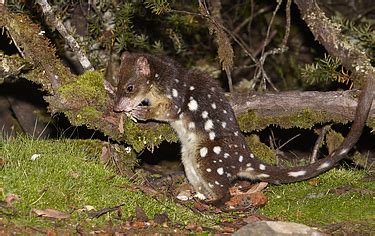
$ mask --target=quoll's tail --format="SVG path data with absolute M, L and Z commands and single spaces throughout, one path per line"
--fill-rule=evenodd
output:
M 348 151 L 349 150 L 344 149 L 340 153 L 334 152 L 328 157 L 319 160 L 312 164 L 305 166 L 289 168 L 285 168 L 285 169 L 274 166 L 268 165 L 263 165 L 259 163 L 258 170 L 253 170 L 257 172 L 256 178 L 260 180 L 276 184 L 296 182 L 306 180 L 314 177 L 322 173 L 327 171 L 332 168 L 341 160 L 345 157 Z
M 331 153 L 328 157 L 321 159 L 314 163 L 306 166 L 283 169 L 275 166 L 267 165 L 259 161 L 259 163 L 255 163 L 255 165 L 249 166 L 244 170 L 238 174 L 241 177 L 260 180 L 276 184 L 296 182 L 312 178 L 332 168 L 337 163 L 344 158 L 351 149 L 357 142 L 362 133 L 362 131 L 366 123 L 375 95 L 375 84 L 370 77 L 370 79 L 368 79 L 364 88 L 359 98 L 355 118 L 349 133 L 343 142 L 337 150 Z

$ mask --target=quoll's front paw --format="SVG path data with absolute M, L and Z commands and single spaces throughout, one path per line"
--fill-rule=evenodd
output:
M 149 109 L 147 107 L 141 106 L 140 106 L 136 107 L 136 108 L 132 110 L 131 115 L 138 120 L 142 120 L 144 121 L 149 119 Z

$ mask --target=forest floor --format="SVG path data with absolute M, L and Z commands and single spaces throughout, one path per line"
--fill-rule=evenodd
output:
M 368 235 L 375 234 L 375 178 L 369 171 L 343 167 L 334 169 L 311 180 L 298 183 L 277 186 L 273 185 L 264 186 L 260 191 L 263 201 L 262 207 L 251 207 L 240 210 L 226 210 L 206 205 L 194 200 L 182 201 L 175 198 L 176 194 L 169 188 L 183 190 L 187 185 L 183 179 L 155 189 L 145 180 L 144 171 L 139 171 L 131 178 L 120 176 L 100 162 L 102 148 L 100 140 L 35 140 L 20 137 L 0 140 L 0 234 L 47 234 L 52 235 L 85 233 L 110 234 L 115 232 L 140 233 L 197 233 L 201 234 L 220 233 L 232 233 L 250 221 L 265 220 L 277 220 L 297 222 L 315 227 L 327 233 L 353 235 L 351 234 Z

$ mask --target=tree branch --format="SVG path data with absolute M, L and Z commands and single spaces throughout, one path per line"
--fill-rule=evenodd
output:
M 351 70 L 356 77 L 364 80 L 366 84 L 363 89 L 359 100 L 354 121 L 350 131 L 348 135 L 338 149 L 338 156 L 343 156 L 351 149 L 358 140 L 361 134 L 371 108 L 374 97 L 375 85 L 375 71 L 366 55 L 366 53 L 354 45 L 341 34 L 340 29 L 327 18 L 322 10 L 320 9 L 315 0 L 295 0 L 304 20 L 317 40 L 323 45 L 330 55 L 340 59 L 343 65 Z

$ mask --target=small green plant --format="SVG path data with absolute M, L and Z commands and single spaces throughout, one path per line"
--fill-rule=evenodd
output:
M 351 74 L 343 67 L 342 67 L 341 63 L 337 58 L 333 58 L 329 55 L 325 54 L 324 59 L 317 59 L 315 63 L 311 64 L 306 64 L 302 71 L 301 70 L 302 78 L 310 85 L 316 84 L 321 85 L 327 85 L 327 83 L 334 81 L 347 84 L 351 89 L 352 85 L 352 81 Z

